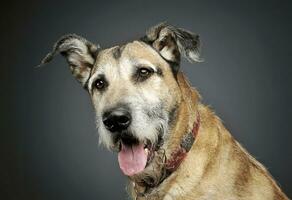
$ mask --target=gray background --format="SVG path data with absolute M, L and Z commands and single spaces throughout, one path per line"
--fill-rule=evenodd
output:
M 116 155 L 98 147 L 98 141 L 94 123 L 94 113 L 88 95 L 72 77 L 64 59 L 59 56 L 50 64 L 41 69 L 33 69 L 51 48 L 54 42 L 62 35 L 68 33 L 77 33 L 102 46 L 107 47 L 142 36 L 147 28 L 159 22 L 164 21 L 193 31 L 201 35 L 203 55 L 205 62 L 193 65 L 183 61 L 182 69 L 202 94 L 204 102 L 214 108 L 232 134 L 260 161 L 266 166 L 286 193 L 291 197 L 292 193 L 291 97 L 291 9 L 288 1 L 163 1 L 118 1 L 114 2 L 82 1 L 33 1 L 29 0 L 2 5 L 2 14 L 1 71 L 0 75 L 2 83 L 1 96 L 1 172 L 1 199 L 60 200 L 127 199 L 125 188 L 126 180 L 119 170 Z

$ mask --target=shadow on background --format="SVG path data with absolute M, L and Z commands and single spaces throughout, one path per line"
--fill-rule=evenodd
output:
M 41 69 L 34 68 L 61 35 L 68 33 L 77 33 L 102 46 L 107 47 L 143 36 L 146 28 L 165 20 L 174 25 L 188 29 L 200 34 L 203 45 L 203 56 L 206 62 L 192 65 L 183 61 L 182 69 L 201 93 L 205 103 L 211 105 L 235 137 L 260 161 L 266 166 L 288 195 L 292 196 L 292 169 L 291 92 L 292 81 L 291 58 L 291 5 L 286 1 L 222 1 L 218 2 L 204 1 L 118 1 L 114 2 L 82 1 L 33 1 L 29 0 L 2 6 L 2 22 L 1 71 L 0 75 L 2 83 L 1 104 L 1 154 L 1 198 L 6 200 L 23 199 L 59 200 L 127 199 L 126 188 L 126 180 L 120 172 L 115 154 L 110 153 L 98 146 L 98 137 L 95 129 L 94 114 L 89 97 L 71 75 L 64 59 L 59 56 L 52 63 Z

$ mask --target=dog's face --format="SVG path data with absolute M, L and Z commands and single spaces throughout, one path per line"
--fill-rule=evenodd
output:
M 167 131 L 170 117 L 177 104 L 179 98 L 178 94 L 179 90 L 173 74 L 169 68 L 169 64 L 152 48 L 143 42 L 135 41 L 120 47 L 115 47 L 101 51 L 92 70 L 92 74 L 88 82 L 88 90 L 91 96 L 96 113 L 98 131 L 100 135 L 100 141 L 108 147 L 115 150 L 120 144 L 122 139 L 125 143 L 138 142 L 145 142 L 157 143 L 159 136 L 164 136 Z
M 120 165 L 126 175 L 130 175 L 144 168 L 147 163 L 151 161 L 151 152 L 160 146 L 168 132 L 168 128 L 172 119 L 179 100 L 179 89 L 169 65 L 153 48 L 143 42 L 135 41 L 120 47 L 114 47 L 100 52 L 88 82 L 88 90 L 91 96 L 96 113 L 97 126 L 100 137 L 100 141 L 109 148 L 119 151 L 119 159 Z M 142 163 L 131 163 L 133 167 L 129 166 L 130 162 L 131 156 L 143 158 Z
M 118 151 L 119 155 L 118 157 L 120 166 L 125 175 L 131 176 L 142 172 L 152 161 L 156 151 L 162 146 L 168 135 L 176 116 L 176 110 L 181 100 L 180 89 L 176 79 L 181 54 L 193 61 L 199 61 L 198 49 L 199 45 L 199 41 L 197 36 L 187 31 L 163 24 L 159 24 L 149 30 L 144 38 L 138 41 L 131 42 L 124 45 L 101 50 L 96 46 L 81 37 L 74 35 L 67 35 L 60 39 L 56 44 L 53 51 L 44 59 L 43 63 L 48 62 L 57 51 L 66 57 L 73 74 L 76 78 L 88 91 L 91 97 L 96 113 L 96 121 L 101 143 L 110 149 Z

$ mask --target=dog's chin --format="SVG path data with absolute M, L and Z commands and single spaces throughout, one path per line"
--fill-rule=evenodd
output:
M 144 139 L 146 140 L 141 141 L 134 137 L 134 136 L 125 135 L 123 136 L 122 136 L 117 140 L 115 144 L 117 150 L 118 148 L 118 160 L 121 171 L 127 176 L 131 177 L 142 173 L 149 166 L 150 166 L 156 154 L 156 152 L 159 148 L 159 147 L 158 143 L 151 143 L 150 140 Z

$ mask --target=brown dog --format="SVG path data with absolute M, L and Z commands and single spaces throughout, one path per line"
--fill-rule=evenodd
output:
M 192 62 L 201 61 L 199 53 L 199 37 L 191 32 L 162 23 L 150 29 L 142 39 L 103 50 L 81 37 L 73 34 L 64 36 L 55 44 L 53 51 L 44 58 L 42 64 L 49 62 L 56 53 L 60 52 L 67 60 L 74 76 L 90 94 L 96 113 L 97 125 L 101 143 L 111 150 L 117 151 L 119 164 L 122 172 L 130 178 L 129 191 L 134 199 L 160 199 L 169 200 L 173 199 L 198 200 L 222 199 L 226 200 L 245 199 L 262 200 L 277 199 L 288 199 L 263 166 L 247 153 L 225 128 L 218 117 L 207 107 L 200 103 L 200 96 L 196 90 L 190 86 L 183 74 L 179 70 L 181 55 Z

